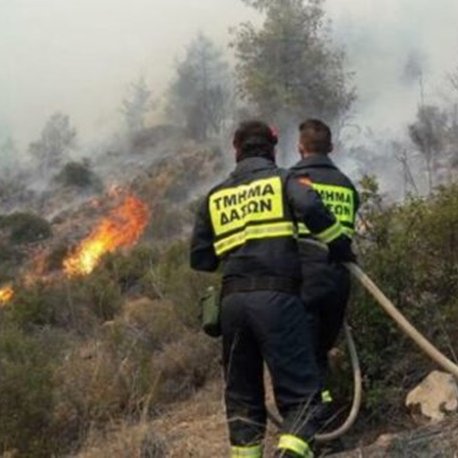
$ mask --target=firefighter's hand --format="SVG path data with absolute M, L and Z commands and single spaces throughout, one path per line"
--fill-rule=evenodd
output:
M 352 250 L 351 243 L 351 239 L 346 236 L 342 236 L 332 242 L 328 245 L 329 249 L 329 262 L 350 263 L 357 263 L 357 258 Z

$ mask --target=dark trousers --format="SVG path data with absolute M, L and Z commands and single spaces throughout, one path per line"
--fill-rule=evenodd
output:
M 320 372 L 321 382 L 325 383 L 328 370 L 328 352 L 335 344 L 343 325 L 351 288 L 351 281 L 349 272 L 345 267 L 339 264 L 329 264 L 326 259 L 310 259 L 303 259 L 303 280 L 301 294 L 301 298 L 307 310 L 313 318 L 313 325 L 317 355 L 317 361 Z
M 264 435 L 266 423 L 265 392 L 264 388 L 263 363 L 267 364 L 271 375 L 276 404 L 284 420 L 284 432 L 301 438 L 307 441 L 311 439 L 317 428 L 314 418 L 314 408 L 320 386 L 311 331 L 311 320 L 304 308 L 300 298 L 289 294 L 271 291 L 259 291 L 229 294 L 222 301 L 221 321 L 223 338 L 223 357 L 226 383 L 225 398 L 231 445 L 248 445 L 260 443 Z

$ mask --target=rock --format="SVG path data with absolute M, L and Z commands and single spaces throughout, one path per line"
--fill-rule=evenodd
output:
M 420 411 L 423 416 L 428 418 L 433 421 L 440 421 L 444 419 L 446 413 L 451 413 L 458 410 L 458 385 L 453 376 L 447 373 L 438 371 L 434 371 L 427 376 L 416 388 L 409 393 L 406 399 L 406 406 L 411 409 L 418 406 Z
M 389 447 L 394 441 L 395 440 L 397 436 L 393 434 L 386 433 L 379 436 L 374 444 L 374 446 L 385 448 Z

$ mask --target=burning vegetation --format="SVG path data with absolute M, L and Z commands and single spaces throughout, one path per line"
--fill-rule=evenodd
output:
M 103 218 L 97 226 L 86 239 L 82 241 L 78 247 L 64 262 L 64 270 L 68 276 L 86 275 L 91 273 L 99 262 L 103 255 L 110 253 L 121 247 L 128 247 L 134 245 L 142 235 L 148 223 L 149 212 L 146 204 L 133 195 L 128 195 L 121 205 L 113 210 L 107 217 Z
M 10 301 L 14 296 L 14 291 L 11 285 L 3 286 L 0 290 L 0 308 Z

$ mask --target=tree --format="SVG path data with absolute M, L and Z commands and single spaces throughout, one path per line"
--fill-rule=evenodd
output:
M 121 110 L 129 133 L 135 133 L 141 131 L 145 126 L 145 117 L 152 107 L 153 105 L 151 101 L 151 93 L 146 84 L 144 77 L 140 77 L 138 80 L 130 85 L 128 95 L 123 100 Z
M 196 140 L 206 140 L 210 134 L 219 134 L 227 115 L 230 92 L 230 77 L 227 63 L 223 59 L 221 53 L 207 37 L 199 33 L 190 45 L 183 60 L 178 63 L 176 77 L 170 88 L 170 95 L 168 111 L 174 121 L 185 126 L 189 135 Z
M 333 46 L 327 29 L 321 0 L 242 0 L 247 4 L 265 14 L 265 20 L 260 30 L 250 23 L 241 24 L 236 30 L 233 43 L 238 61 L 236 69 L 241 93 L 248 101 L 254 105 L 261 116 L 274 122 L 283 130 L 293 123 L 295 127 L 301 118 L 310 116 L 322 118 L 335 128 L 340 124 L 355 98 L 355 90 L 349 86 L 350 75 L 344 68 L 345 59 L 343 51 Z
M 440 160 L 444 158 L 444 150 L 446 145 L 448 117 L 446 113 L 435 106 L 427 105 L 419 107 L 416 121 L 408 127 L 409 136 L 411 140 L 425 159 L 429 192 L 431 192 L 441 164 Z
M 420 51 L 416 50 L 412 50 L 408 56 L 404 69 L 403 78 L 404 82 L 408 84 L 417 83 L 419 88 L 420 104 L 422 107 L 425 103 L 425 83 L 424 85 L 425 76 L 426 58 Z
M 72 127 L 68 116 L 58 112 L 50 117 L 42 131 L 40 139 L 34 142 L 29 145 L 29 151 L 34 158 L 38 161 L 39 170 L 43 175 L 61 166 L 63 161 L 66 160 L 70 149 L 75 146 L 76 134 L 76 130 Z
M 448 75 L 448 81 L 452 89 L 456 92 L 458 92 L 458 66 L 455 70 Z

